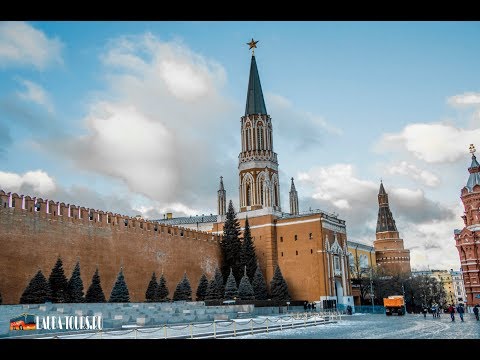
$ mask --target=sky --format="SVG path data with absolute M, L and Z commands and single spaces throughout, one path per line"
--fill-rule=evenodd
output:
M 458 269 L 460 265 L 452 230 L 463 227 L 460 189 L 466 185 L 471 157 L 468 151 L 470 143 L 480 146 L 480 121 L 479 22 L 57 22 L 0 22 L 0 189 L 92 208 L 155 219 L 170 211 L 177 216 L 215 213 L 219 176 L 223 176 L 228 199 L 238 208 L 238 156 L 240 149 L 240 118 L 244 113 L 251 55 L 246 43 L 252 38 L 259 40 L 255 54 L 267 109 L 272 118 L 274 149 L 278 155 L 282 210 L 288 211 L 289 178 L 294 177 L 301 210 L 322 209 L 346 220 L 348 240 L 373 244 L 378 210 L 377 195 L 381 178 L 389 196 L 391 209 L 405 246 L 410 249 L 413 269 Z

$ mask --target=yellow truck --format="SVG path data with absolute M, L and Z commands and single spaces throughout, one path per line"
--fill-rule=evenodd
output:
M 400 295 L 393 295 L 383 299 L 385 310 L 385 312 L 387 316 L 391 316 L 392 314 L 396 314 L 400 316 L 405 315 L 405 306 L 404 297 Z

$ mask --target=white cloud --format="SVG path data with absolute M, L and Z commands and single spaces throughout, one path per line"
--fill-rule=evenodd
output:
M 395 165 L 390 166 L 387 170 L 388 173 L 392 175 L 402 175 L 407 176 L 419 181 L 424 184 L 431 187 L 434 187 L 440 184 L 440 179 L 433 173 L 423 169 L 421 169 L 416 166 L 405 161 L 403 161 Z
M 379 190 L 379 183 L 360 179 L 355 172 L 355 168 L 350 164 L 337 164 L 324 167 L 318 166 L 298 174 L 297 180 L 311 199 L 303 198 L 303 204 L 315 208 L 320 208 L 326 211 L 339 213 L 339 217 L 346 220 L 348 235 L 350 240 L 359 240 L 371 244 L 375 238 L 376 223 L 378 211 L 377 195 Z M 460 226 L 457 215 L 462 213 L 457 207 L 453 208 L 429 199 L 421 189 L 398 188 L 393 185 L 384 183 L 388 195 L 391 209 L 401 237 L 405 239 L 405 247 L 412 249 L 412 266 L 419 266 L 422 253 L 429 252 L 428 261 L 433 264 L 433 260 L 451 267 L 458 263 L 458 254 L 452 253 L 453 230 L 454 226 Z M 432 247 L 433 242 L 440 244 L 438 249 Z M 447 257 L 444 253 L 443 258 L 440 250 L 449 252 Z
M 41 106 L 45 107 L 48 112 L 52 114 L 54 113 L 54 107 L 49 95 L 47 91 L 40 85 L 31 81 L 24 79 L 19 79 L 19 82 L 25 87 L 23 91 L 17 92 L 17 95 L 22 99 L 27 101 L 31 101 Z
M 221 92 L 226 79 L 224 69 L 218 64 L 194 52 L 178 42 L 164 42 L 149 33 L 144 35 L 124 37 L 111 41 L 107 51 L 101 58 L 106 70 L 107 92 L 97 93 L 90 105 L 89 113 L 84 120 L 85 135 L 65 139 L 58 145 L 61 149 L 58 153 L 73 161 L 81 168 L 122 180 L 128 187 L 130 191 L 161 203 L 161 208 L 168 204 L 184 213 L 190 213 L 191 207 L 204 208 L 206 203 L 214 207 L 216 192 L 216 179 L 225 168 L 216 155 L 224 152 L 238 142 L 235 120 L 225 121 L 230 103 Z M 175 207 L 175 202 L 188 205 L 188 210 Z M 46 142 L 42 147 L 49 149 L 50 145 Z M 205 141 L 212 138 L 213 133 L 216 141 Z M 235 170 L 234 162 L 231 167 L 232 174 Z
M 15 66 L 33 66 L 41 70 L 52 64 L 62 64 L 63 62 L 61 55 L 63 44 L 58 38 L 48 38 L 43 32 L 24 22 L 0 22 L 0 67 Z
M 466 92 L 466 93 L 449 97 L 447 100 L 447 103 L 452 106 L 457 107 L 461 107 L 480 106 L 480 93 L 468 92 Z
M 480 129 L 467 130 L 444 124 L 434 123 L 432 124 L 418 123 L 407 125 L 400 133 L 392 134 L 384 134 L 375 146 L 375 150 L 379 152 L 388 151 L 397 148 L 404 149 L 419 159 L 429 163 L 433 163 L 454 162 L 467 154 L 469 144 L 477 142 L 480 137 Z
M 20 175 L 15 173 L 5 172 L 0 172 L 0 188 L 7 192 L 20 192 L 22 188 L 30 188 L 36 193 L 46 194 L 50 193 L 54 191 L 56 187 L 54 179 L 45 172 L 41 170 L 35 170 L 26 172 Z

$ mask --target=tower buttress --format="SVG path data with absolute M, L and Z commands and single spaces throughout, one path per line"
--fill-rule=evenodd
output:
M 291 188 L 289 193 L 290 203 L 290 214 L 294 215 L 298 215 L 299 213 L 298 198 L 298 194 L 295 187 L 294 183 L 294 179 L 292 176 L 291 181 Z
M 222 216 L 226 214 L 226 192 L 224 188 L 223 180 L 223 176 L 220 176 L 220 183 L 217 197 L 218 215 Z

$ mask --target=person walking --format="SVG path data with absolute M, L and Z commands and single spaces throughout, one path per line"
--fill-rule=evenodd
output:
M 435 318 L 436 316 L 437 310 L 436 312 L 436 307 L 434 306 L 433 305 L 431 309 L 432 313 L 432 317 Z
M 454 304 L 451 304 L 448 309 L 448 313 L 449 312 L 451 317 L 451 321 L 455 321 L 455 309 L 453 305 Z
M 473 308 L 473 312 L 477 321 L 479 321 L 479 306 L 478 304 Z
M 423 311 L 424 318 L 426 318 L 426 315 L 428 311 L 426 307 L 425 308 L 424 306 Z
M 457 311 L 462 322 L 464 322 L 464 318 L 463 316 L 465 311 L 464 310 L 463 304 L 459 304 L 457 308 Z
M 306 313 L 307 309 L 307 303 L 305 300 L 304 305 L 304 310 Z
M 442 308 L 440 307 L 442 306 L 438 306 L 437 309 L 437 317 L 440 318 Z

